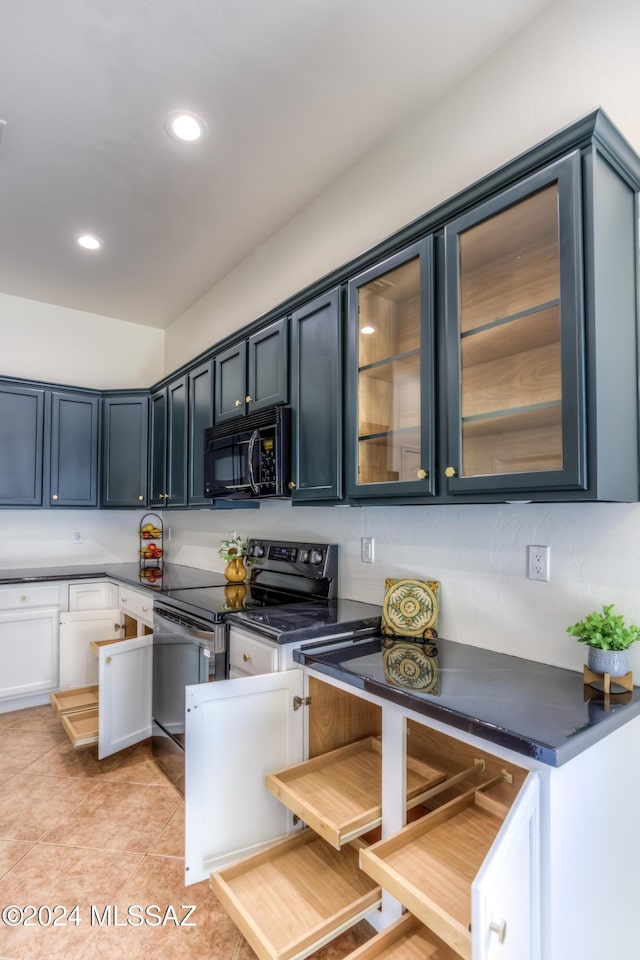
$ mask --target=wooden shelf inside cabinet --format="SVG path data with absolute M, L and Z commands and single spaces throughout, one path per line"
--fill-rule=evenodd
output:
M 339 853 L 308 828 L 257 854 L 211 875 L 211 888 L 261 960 L 301 960 L 361 919 L 381 902 L 381 889 L 358 868 L 358 849 L 354 846 L 345 846 Z
M 395 835 L 360 851 L 360 863 L 363 870 L 404 904 L 410 911 L 465 960 L 471 960 L 471 884 L 501 827 L 508 808 L 478 788 L 468 792 L 401 830 Z M 484 786 L 492 786 L 494 780 Z
M 72 744 L 76 748 L 93 744 L 98 742 L 99 734 L 99 721 L 98 706 L 93 709 L 71 714 L 66 714 L 61 716 L 62 725 Z
M 381 793 L 381 743 L 378 737 L 368 737 L 274 774 L 266 775 L 266 786 L 279 800 L 336 849 L 379 825 L 382 818 Z M 421 760 L 407 757 L 407 799 L 408 803 L 445 779 L 445 773 Z
M 102 647 L 122 642 L 123 638 L 119 637 L 120 638 L 113 638 L 101 640 L 90 641 L 89 645 L 90 649 L 95 656 L 99 656 L 99 652 Z
M 89 686 L 59 691 L 50 695 L 50 701 L 54 709 L 59 716 L 76 713 L 97 707 L 98 703 L 98 685 Z
M 348 960 L 460 960 L 459 954 L 442 941 L 410 913 L 406 913 L 395 923 L 350 954 Z

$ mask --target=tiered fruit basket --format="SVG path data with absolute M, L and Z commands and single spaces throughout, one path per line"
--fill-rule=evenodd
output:
M 163 533 L 163 526 L 162 521 L 158 515 L 153 513 L 146 513 L 140 521 L 140 578 L 142 582 L 150 586 L 159 587 L 162 583 L 164 560 Z

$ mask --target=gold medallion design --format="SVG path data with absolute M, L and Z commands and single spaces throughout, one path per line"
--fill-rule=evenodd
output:
M 385 582 L 385 592 L 382 615 L 382 632 L 388 635 L 428 638 L 438 637 L 436 629 L 439 611 L 439 581 L 422 581 L 411 579 L 396 579 L 388 578 Z
M 440 694 L 439 685 L 438 652 L 434 644 L 421 644 L 411 640 L 405 640 L 388 641 L 388 646 L 383 647 L 383 666 L 385 675 L 389 681 L 395 685 L 436 695 Z

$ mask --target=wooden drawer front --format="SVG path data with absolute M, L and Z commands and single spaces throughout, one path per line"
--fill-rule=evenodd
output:
M 211 875 L 211 885 L 216 895 L 261 960 L 301 960 L 363 917 L 382 902 L 380 888 L 358 869 L 357 848 L 348 846 L 338 853 L 312 831 L 307 829 L 247 859 Z
M 278 651 L 276 647 L 232 629 L 230 633 L 229 646 L 229 658 L 230 668 L 241 674 L 254 675 L 269 673 L 276 671 L 278 667 Z
M 89 709 L 96 708 L 98 704 L 99 694 L 97 685 L 92 685 L 84 687 L 59 691 L 50 695 L 50 701 L 56 712 L 60 716 L 68 714 L 77 713 Z
M 267 788 L 283 803 L 336 849 L 380 824 L 382 817 L 381 794 L 381 747 L 379 738 L 370 737 L 266 777 Z M 443 771 L 409 757 L 407 763 L 407 800 L 412 801 L 446 779 Z
M 0 587 L 0 609 L 10 609 L 39 606 L 59 606 L 59 588 L 57 584 L 27 584 L 20 586 Z
M 499 831 L 507 811 L 505 806 L 478 790 L 472 790 L 408 826 L 393 836 L 360 851 L 361 868 L 404 904 L 407 908 L 465 960 L 471 960 L 471 884 Z
M 98 707 L 76 713 L 62 715 L 61 719 L 63 727 L 74 747 L 79 747 L 89 745 L 98 742 L 99 734 L 99 728 Z
M 119 587 L 119 604 L 122 611 L 127 614 L 138 619 L 145 621 L 151 624 L 153 616 L 153 601 L 151 597 L 145 595 L 124 587 Z
M 351 953 L 345 960 L 460 960 L 459 955 L 430 931 L 411 914 L 407 913 L 398 921 Z

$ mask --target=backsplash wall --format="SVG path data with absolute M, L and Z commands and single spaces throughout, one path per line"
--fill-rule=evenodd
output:
M 280 539 L 305 539 L 340 543 L 340 594 L 345 597 L 381 604 L 386 576 L 414 576 L 441 580 L 442 604 L 439 631 L 442 637 L 580 671 L 586 659 L 586 649 L 566 634 L 566 627 L 603 603 L 613 602 L 629 622 L 640 623 L 640 504 L 526 504 L 390 507 L 294 507 L 284 502 L 265 502 L 259 510 L 176 512 L 166 515 L 171 534 L 166 553 L 176 562 L 221 571 L 224 565 L 217 555 L 219 541 L 233 529 L 243 536 L 269 536 Z M 551 581 L 531 581 L 526 578 L 527 544 L 551 546 Z M 370 565 L 360 562 L 360 537 L 375 538 L 375 563 Z M 631 667 L 640 677 L 640 648 L 630 650 Z

